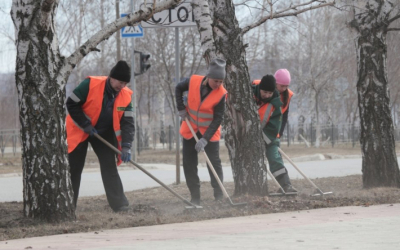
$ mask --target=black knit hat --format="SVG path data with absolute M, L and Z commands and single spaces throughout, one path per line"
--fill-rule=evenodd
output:
M 260 89 L 265 91 L 274 92 L 274 91 L 276 87 L 276 81 L 274 76 L 272 75 L 265 75 L 261 80 L 259 87 Z
M 130 67 L 125 60 L 121 60 L 117 62 L 117 63 L 111 70 L 109 76 L 120 81 L 126 82 L 130 82 L 131 74 Z

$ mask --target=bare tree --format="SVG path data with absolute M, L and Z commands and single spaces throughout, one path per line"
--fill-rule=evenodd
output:
M 240 28 L 235 13 L 235 9 L 232 1 L 208 1 L 198 0 L 193 3 L 193 8 L 200 35 L 205 58 L 207 63 L 213 58 L 218 57 L 226 59 L 227 63 L 227 76 L 225 80 L 225 84 L 228 91 L 227 110 L 225 114 L 224 125 L 226 132 L 225 141 L 229 151 L 235 185 L 235 194 L 249 193 L 263 195 L 267 195 L 266 172 L 264 146 L 260 136 L 261 128 L 258 115 L 251 92 L 250 81 L 246 59 L 246 47 L 243 41 L 243 36 L 246 32 L 270 19 L 288 16 L 294 16 L 311 9 L 334 4 L 332 2 L 326 3 L 319 3 L 319 1 L 310 1 L 305 4 L 292 5 L 276 10 L 274 4 L 270 1 L 265 15 L 258 17 L 256 21 L 245 27 Z M 315 2 L 318 5 L 311 5 Z
M 116 51 L 117 56 L 116 57 L 117 61 L 121 60 L 122 59 L 121 54 L 121 42 L 120 31 L 119 29 L 116 33 L 116 38 L 115 36 L 116 42 L 116 47 L 117 53 Z M 117 20 L 120 16 L 120 0 L 115 0 L 115 10 L 116 18 Z
M 122 27 L 129 25 L 135 25 L 142 20 L 150 18 L 152 14 L 179 4 L 181 0 L 174 0 L 164 1 L 142 9 L 138 12 L 132 13 L 109 24 L 95 34 L 69 56 L 65 57 L 61 55 L 54 20 L 58 7 L 58 1 L 54 0 L 31 1 L 25 0 L 13 0 L 11 15 L 15 28 L 17 53 L 15 78 L 18 91 L 23 157 L 22 162 L 23 170 L 24 216 L 51 221 L 69 220 L 74 218 L 74 209 L 72 201 L 72 190 L 69 176 L 64 118 L 66 113 L 63 106 L 65 95 L 65 85 L 72 70 L 86 55 L 93 51 L 98 51 L 97 47 L 100 42 L 108 38 Z
M 18 109 L 16 105 L 17 96 L 17 92 L 16 87 L 14 84 L 13 74 L 11 72 L 7 74 L 1 74 L 0 87 L 0 128 L 5 129 L 17 129 L 19 126 L 18 116 L 15 114 L 18 114 Z
M 398 42 L 400 38 L 400 32 L 389 32 L 387 37 L 388 51 L 387 66 L 388 64 L 388 80 L 390 91 L 391 111 L 393 115 L 394 125 L 398 127 L 399 118 L 400 96 L 400 86 L 399 82 L 400 76 L 400 65 L 398 62 L 398 58 L 400 58 L 400 45 Z M 393 25 L 400 28 L 400 20 L 398 20 L 393 23 Z
M 340 25 L 339 21 L 342 17 L 339 12 L 332 13 L 332 9 L 325 8 L 308 12 L 298 18 L 300 24 L 299 35 L 298 37 L 300 46 L 292 49 L 297 50 L 302 54 L 301 59 L 297 60 L 298 66 L 294 68 L 293 75 L 297 78 L 299 85 L 297 97 L 302 105 L 309 109 L 309 113 L 314 117 L 314 125 L 316 130 L 315 147 L 320 147 L 322 120 L 328 120 L 323 117 L 328 115 L 328 110 L 331 115 L 335 112 L 332 108 L 342 110 L 343 106 L 339 104 L 345 99 L 343 85 L 348 83 L 342 83 L 346 79 L 340 78 L 347 66 L 343 67 L 348 62 L 352 55 L 349 51 L 350 47 L 347 39 L 343 39 L 346 35 L 346 30 L 344 24 Z M 337 118 L 332 116 L 330 118 Z
M 400 18 L 400 5 L 399 1 L 364 0 L 353 3 L 352 10 L 353 16 L 349 26 L 356 32 L 356 42 L 358 71 L 357 88 L 361 127 L 361 135 L 360 140 L 363 154 L 362 161 L 363 183 L 364 187 L 368 188 L 382 186 L 391 186 L 400 187 L 400 175 L 395 148 L 393 124 L 390 108 L 390 106 L 387 71 L 387 32 L 391 30 L 400 30 L 399 27 L 395 28 L 388 27 L 395 21 Z
M 175 87 L 176 83 L 175 74 L 175 35 L 173 29 L 158 28 L 156 29 L 146 29 L 146 37 L 141 39 L 135 44 L 138 50 L 151 54 L 151 65 L 150 72 L 145 73 L 151 77 L 152 81 L 146 81 L 145 85 L 152 85 L 152 91 L 149 96 L 146 95 L 150 102 L 148 104 L 149 109 L 145 111 L 150 113 L 150 109 L 155 109 L 154 115 L 155 124 L 162 124 L 163 120 L 157 120 L 156 114 L 167 115 L 170 117 L 174 117 L 176 113 L 175 98 Z M 183 77 L 187 77 L 199 70 L 201 59 L 201 53 L 200 46 L 198 42 L 198 32 L 193 28 L 180 29 L 180 63 L 181 67 L 180 72 Z M 141 85 L 145 77 L 138 77 L 137 83 Z M 176 126 L 175 119 L 169 119 L 170 125 Z M 154 99 L 153 96 L 158 96 L 158 99 Z M 142 87 L 146 89 L 150 87 L 146 86 Z

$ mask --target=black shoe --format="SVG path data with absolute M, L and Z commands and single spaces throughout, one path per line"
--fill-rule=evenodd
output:
M 123 206 L 119 207 L 119 208 L 114 210 L 114 212 L 125 212 L 130 210 L 130 206 Z
M 290 185 L 286 185 L 284 188 L 283 186 L 285 193 L 296 193 L 298 192 L 293 186 L 289 184 Z
M 223 195 L 218 195 L 220 196 L 215 196 L 215 201 L 222 201 L 224 197 Z
M 222 190 L 219 188 L 214 188 L 214 193 L 213 191 L 214 195 L 215 201 L 219 201 L 223 199 L 224 198 Z
M 200 203 L 200 199 L 196 199 L 192 198 L 190 202 L 193 204 L 198 205 L 199 207 Z

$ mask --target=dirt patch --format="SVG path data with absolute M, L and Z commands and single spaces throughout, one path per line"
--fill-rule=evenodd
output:
M 309 195 L 315 193 L 311 185 L 304 180 L 292 180 L 294 186 L 300 191 L 298 196 L 290 197 L 263 197 L 247 195 L 234 197 L 234 183 L 224 183 L 225 187 L 235 203 L 248 202 L 247 206 L 241 207 L 232 207 L 227 200 L 215 202 L 213 196 L 213 191 L 209 182 L 202 183 L 201 192 L 203 209 L 186 209 L 186 204 L 161 187 L 139 190 L 125 193 L 132 206 L 128 212 L 114 213 L 109 206 L 105 196 L 79 198 L 75 221 L 55 224 L 42 222 L 23 217 L 23 202 L 12 202 L 0 203 L 0 241 L 29 237 L 82 232 L 93 232 L 112 229 L 194 221 L 251 215 L 344 206 L 369 206 L 377 204 L 383 204 L 400 203 L 400 189 L 388 188 L 362 189 L 362 176 L 356 176 L 321 178 L 312 180 L 325 192 L 332 191 L 334 194 L 321 197 L 313 197 Z M 308 155 L 321 154 L 327 158 L 342 157 L 353 155 L 361 155 L 360 148 L 349 145 L 340 145 L 335 147 L 307 148 L 303 145 L 294 145 L 288 146 L 283 143 L 282 150 L 292 158 Z M 156 163 L 175 164 L 176 158 L 175 150 L 149 150 L 141 152 L 137 159 L 137 163 Z M 0 174 L 9 173 L 21 173 L 21 163 L 20 156 L 6 155 L 8 156 L 0 158 Z M 182 184 L 169 186 L 185 198 L 190 197 L 186 184 Z M 98 167 L 96 155 L 89 151 L 85 168 Z M 221 145 L 221 161 L 229 164 L 229 156 L 225 146 Z M 271 192 L 278 190 L 271 181 L 269 185 Z
M 0 203 L 0 241 L 38 236 L 84 232 L 93 232 L 111 229 L 196 221 L 220 218 L 303 210 L 343 206 L 370 206 L 378 204 L 385 204 L 400 203 L 400 189 L 394 188 L 387 188 L 363 189 L 361 176 L 356 176 L 322 178 L 314 179 L 315 183 L 325 192 L 332 190 L 333 194 L 322 197 L 310 197 L 315 192 L 308 182 L 301 180 L 293 180 L 294 186 L 301 191 L 298 196 L 290 197 L 263 197 L 247 195 L 232 198 L 234 203 L 247 202 L 247 206 L 239 207 L 232 207 L 228 201 L 214 201 L 212 189 L 209 183 L 203 183 L 201 188 L 203 209 L 186 209 L 186 204 L 161 187 L 145 189 L 126 193 L 132 207 L 128 212 L 114 213 L 108 205 L 105 196 L 81 198 L 79 199 L 76 214 L 76 221 L 57 224 L 45 223 L 23 217 L 22 210 L 23 206 L 22 202 L 12 202 Z M 189 198 L 189 194 L 185 183 L 169 186 L 184 197 Z M 232 195 L 234 188 L 233 183 L 225 183 L 228 193 Z M 269 183 L 270 190 L 276 190 L 275 184 Z

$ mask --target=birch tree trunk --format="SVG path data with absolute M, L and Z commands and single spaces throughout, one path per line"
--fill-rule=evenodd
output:
M 121 28 L 128 25 L 135 25 L 142 20 L 148 19 L 155 13 L 179 4 L 182 0 L 167 0 L 154 5 L 154 9 L 148 7 L 119 19 L 107 25 L 94 35 L 67 58 L 61 57 L 54 22 L 59 0 L 43 0 L 39 1 L 21 0 L 13 0 L 11 15 L 15 28 L 17 53 L 15 78 L 18 91 L 18 96 L 21 128 L 24 214 L 25 216 L 50 221 L 70 220 L 75 218 L 73 203 L 73 199 L 68 162 L 65 127 L 65 110 L 63 105 L 65 98 L 65 85 L 72 70 L 87 54 L 93 51 L 98 51 L 97 46 L 100 42 L 108 38 Z
M 228 148 L 233 174 L 235 185 L 235 195 L 248 193 L 258 195 L 268 195 L 266 166 L 264 161 L 265 157 L 265 151 L 264 144 L 261 139 L 261 128 L 257 109 L 253 99 L 250 83 L 250 78 L 245 57 L 246 55 L 242 31 L 239 27 L 235 14 L 234 4 L 231 0 L 225 1 L 196 1 L 193 8 L 201 38 L 202 46 L 207 63 L 214 58 L 224 58 L 227 62 L 227 75 L 224 84 L 228 92 L 228 96 L 223 126 L 226 131 L 225 139 L 225 143 Z
M 399 18 L 399 12 L 397 7 L 397 14 L 391 1 L 384 1 L 370 0 L 361 2 L 353 9 L 355 16 L 351 23 L 351 27 L 357 31 L 356 43 L 358 71 L 357 89 L 358 95 L 358 105 L 360 114 L 361 130 L 360 142 L 363 154 L 362 161 L 363 183 L 365 188 L 384 186 L 391 186 L 400 187 L 400 181 L 399 168 L 396 155 L 392 117 L 391 117 L 386 63 L 387 57 L 387 50 L 386 37 L 389 24 L 395 19 Z
M 74 218 L 73 196 L 68 165 L 65 127 L 64 123 L 65 111 L 63 106 L 65 94 L 64 82 L 57 81 L 59 65 L 63 63 L 63 59 L 58 48 L 58 43 L 54 28 L 54 15 L 57 8 L 57 1 L 48 1 L 43 4 L 39 1 L 21 1 L 13 0 L 12 16 L 16 29 L 17 40 L 16 83 L 18 91 L 22 144 L 22 151 L 24 216 L 51 221 L 56 221 Z

